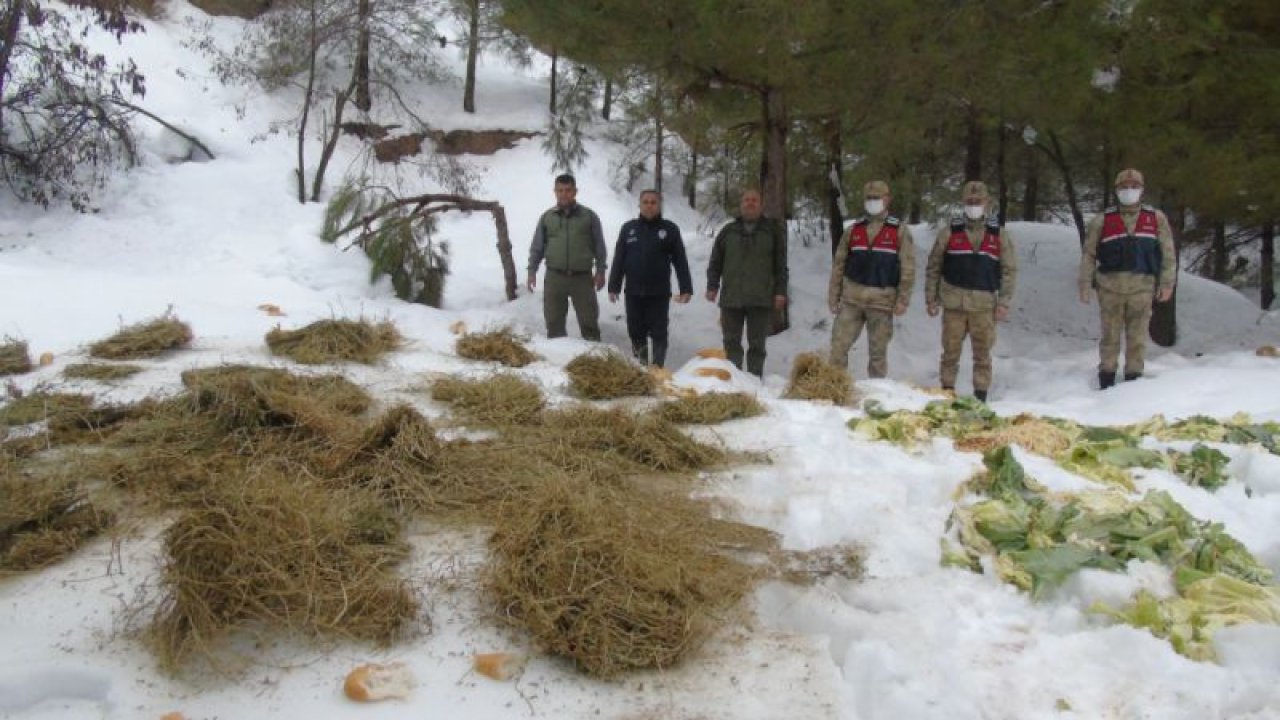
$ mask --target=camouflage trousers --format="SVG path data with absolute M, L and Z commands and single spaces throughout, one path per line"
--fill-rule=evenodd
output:
M 548 269 L 544 276 L 543 308 L 548 338 L 566 337 L 567 333 L 566 322 L 570 301 L 572 303 L 583 339 L 597 341 L 601 338 L 599 323 L 599 308 L 593 276 L 590 271 L 571 273 L 563 271 Z
M 1144 368 L 1145 346 L 1152 309 L 1152 296 L 1149 292 L 1119 293 L 1098 289 L 1102 332 L 1099 371 L 1114 373 L 1117 369 L 1122 333 L 1125 346 L 1125 374 L 1142 373 Z
M 865 326 L 868 336 L 868 378 L 884 378 L 887 374 L 887 349 L 893 334 L 893 316 L 891 311 L 874 309 L 852 303 L 842 303 L 833 324 L 830 351 L 830 363 L 840 368 L 847 368 L 849 352 Z
M 940 365 L 940 380 L 943 387 L 954 388 L 964 341 L 969 336 L 973 360 L 973 387 L 976 392 L 989 390 L 992 380 L 992 350 L 996 341 L 996 328 L 993 310 L 972 312 L 944 309 L 943 314 L 942 342 L 943 350 Z

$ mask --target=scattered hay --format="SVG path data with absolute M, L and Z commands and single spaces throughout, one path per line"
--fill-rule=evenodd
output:
M 455 352 L 462 358 L 489 361 L 495 361 L 510 367 L 524 367 L 539 358 L 526 347 L 522 339 L 516 336 L 510 328 L 503 328 L 497 330 L 479 333 L 465 333 L 455 342 Z
M 228 429 L 255 429 L 271 427 L 308 430 L 323 435 L 340 434 L 351 419 L 366 412 L 373 402 L 368 393 L 341 375 L 300 376 L 281 369 L 250 366 L 229 365 L 183 372 L 181 377 L 196 411 L 207 413 L 216 418 Z
M 368 426 L 336 444 L 326 460 L 327 469 L 341 487 L 368 489 L 399 510 L 418 509 L 430 504 L 430 482 L 441 459 L 444 446 L 426 419 L 409 405 L 400 405 L 390 409 Z
M 99 440 L 120 428 L 124 421 L 143 415 L 151 409 L 153 401 L 144 401 L 134 404 L 94 406 L 94 397 L 83 394 L 35 392 L 12 401 L 0 409 L 0 426 L 17 426 L 44 422 L 46 433 L 34 436 L 44 447 L 91 442 Z
M 89 412 L 93 404 L 93 397 L 89 395 L 38 391 L 13 399 L 0 408 L 0 426 L 18 426 L 47 421 L 55 418 L 81 416 Z
M 372 364 L 384 355 L 402 346 L 404 341 L 394 324 L 388 321 L 376 324 L 363 320 L 334 319 L 317 321 L 297 330 L 284 330 L 278 327 L 268 333 L 264 339 L 273 354 L 287 357 L 299 363 L 310 364 L 350 361 Z
M 433 399 L 449 403 L 468 421 L 475 424 L 498 427 L 534 422 L 545 407 L 545 398 L 537 385 L 516 375 L 503 373 L 477 380 L 470 380 L 448 376 L 437 379 L 431 389 Z
M 797 356 L 794 362 L 788 386 L 784 394 L 786 398 L 808 400 L 826 400 L 838 405 L 848 402 L 852 397 L 852 380 L 846 370 L 830 364 L 827 360 L 817 353 L 804 353 Z
M 715 424 L 734 419 L 754 417 L 765 413 L 765 408 L 754 396 L 744 393 L 708 393 L 691 397 L 680 398 L 663 403 L 657 410 L 660 417 L 669 422 L 679 424 Z
M 864 552 L 857 546 L 845 544 L 822 547 L 807 551 L 775 551 L 771 560 L 777 576 L 788 582 L 801 585 L 810 586 L 823 579 L 834 577 L 853 580 L 861 578 L 865 574 Z
M 68 365 L 63 372 L 64 377 L 71 379 L 84 379 L 107 383 L 126 379 L 143 371 L 141 366 L 130 364 L 83 363 Z
M 1072 443 L 1072 434 L 1060 427 L 1037 417 L 1023 414 L 1015 417 L 1009 425 L 989 430 L 981 431 L 954 439 L 954 444 L 957 450 L 985 453 L 996 448 L 1012 444 L 1017 444 L 1029 451 L 1052 459 L 1069 449 Z
M 24 341 L 6 339 L 6 341 L 0 344 L 0 375 L 20 374 L 29 372 L 33 366 L 28 351 L 28 344 Z
M 94 506 L 76 484 L 69 482 L 46 482 L 36 478 L 28 478 L 0 469 L 0 571 L 23 571 L 47 567 L 67 557 L 89 540 L 106 530 L 115 522 L 113 515 Z
M 168 351 L 188 346 L 194 337 L 189 325 L 173 316 L 165 316 L 125 327 L 114 335 L 94 343 L 89 347 L 89 353 L 92 357 L 111 360 L 128 360 L 157 357 Z
M 171 671 L 187 668 L 192 660 L 202 660 L 215 669 L 226 670 L 225 660 L 237 657 L 227 641 L 242 633 L 278 632 L 291 637 L 356 639 L 386 645 L 402 634 L 418 612 L 418 600 L 393 568 L 407 555 L 407 547 L 397 541 L 399 525 L 366 494 L 325 489 L 283 474 L 268 472 L 223 480 L 206 495 L 201 505 L 184 513 L 163 533 L 164 565 L 148 638 L 163 666 Z
M 607 399 L 619 397 L 653 395 L 656 389 L 656 381 L 644 369 L 615 351 L 591 351 L 578 356 L 568 363 L 565 369 L 569 376 L 571 390 L 579 396 L 591 400 Z
M 668 668 L 692 651 L 716 629 L 730 621 L 733 608 L 761 575 L 757 570 L 723 553 L 717 539 L 724 523 L 711 519 L 706 510 L 686 497 L 645 492 L 632 485 L 601 485 L 570 478 L 555 478 L 539 484 L 530 493 L 502 506 L 491 542 L 491 561 L 484 580 L 489 597 L 503 619 L 528 631 L 542 648 L 570 659 L 591 675 L 609 679 L 636 668 Z
M 724 462 L 726 454 L 723 450 L 700 442 L 686 435 L 671 422 L 653 414 L 635 415 L 622 409 L 602 409 L 585 405 L 549 411 L 544 414 L 544 422 L 537 432 L 545 438 L 558 440 L 574 451 L 597 453 L 612 461 L 625 460 L 641 468 L 663 472 L 680 472 L 700 469 Z

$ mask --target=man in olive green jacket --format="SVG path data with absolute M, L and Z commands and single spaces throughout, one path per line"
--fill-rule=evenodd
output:
M 1163 212 L 1140 203 L 1144 186 L 1143 174 L 1134 169 L 1125 169 L 1118 174 L 1114 184 L 1120 207 L 1110 207 L 1092 219 L 1087 229 L 1079 276 L 1080 302 L 1088 304 L 1091 289 L 1097 288 L 1102 330 L 1098 371 L 1100 390 L 1115 384 L 1122 333 L 1125 341 L 1124 380 L 1138 379 L 1143 374 L 1145 346 L 1153 299 L 1163 303 L 1171 298 L 1176 277 L 1176 257 L 1169 221 Z
M 868 374 L 870 378 L 884 378 L 887 374 L 887 348 L 893 333 L 893 316 L 905 314 L 914 282 L 915 269 L 914 246 L 910 230 L 889 212 L 892 197 L 886 182 L 874 179 L 864 185 L 864 207 L 866 214 L 854 222 L 835 252 L 828 290 L 828 306 L 836 317 L 833 323 L 829 361 L 839 368 L 847 368 L 849 351 L 865 327 L 868 335 Z
M 943 310 L 942 350 L 940 377 L 942 388 L 954 390 L 964 340 L 967 335 L 972 343 L 974 396 L 985 403 L 992 380 L 992 350 L 996 340 L 996 321 L 1004 321 L 1009 313 L 1016 286 L 1017 260 L 1013 243 L 995 216 L 990 216 L 990 198 L 984 182 L 970 181 L 963 186 L 964 215 L 951 221 L 940 229 L 928 260 L 925 289 L 928 316 L 935 316 Z
M 748 189 L 741 195 L 740 216 L 721 229 L 714 242 L 708 266 L 706 300 L 713 302 L 719 301 L 723 344 L 727 358 L 739 368 L 743 367 L 742 335 L 744 322 L 747 330 L 746 370 L 762 378 L 766 352 L 766 339 L 770 328 L 773 310 L 785 308 L 787 301 L 788 275 L 786 230 L 783 221 L 762 217 L 762 196 L 757 190 Z
M 583 339 L 600 341 L 599 310 L 596 294 L 604 285 L 607 266 L 607 252 L 600 220 L 594 211 L 576 202 L 576 180 L 572 175 L 564 174 L 555 178 L 554 189 L 556 205 L 541 216 L 532 240 L 528 266 L 528 287 L 532 292 L 536 286 L 537 269 L 545 258 L 546 265 L 543 308 L 548 338 L 567 336 L 566 321 L 570 301 L 573 305 Z

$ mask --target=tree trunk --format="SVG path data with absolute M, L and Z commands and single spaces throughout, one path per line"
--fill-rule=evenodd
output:
M 843 167 L 843 152 L 841 138 L 841 121 L 837 116 L 824 122 L 823 127 L 826 142 L 827 178 L 826 176 L 828 222 L 832 253 L 834 254 L 843 237 L 843 215 L 841 206 Z
M 1275 221 L 1265 223 L 1261 231 L 1260 276 L 1261 293 L 1260 304 L 1262 310 L 1270 310 L 1275 298 L 1275 246 L 1274 242 L 1275 236 Z
M 7 13 L 3 18 L 3 26 L 0 30 L 0 40 L 4 40 L 0 45 L 0 98 L 4 97 L 4 83 L 9 75 L 8 70 L 12 53 L 20 30 L 22 17 L 25 10 L 26 0 L 12 0 Z M 3 131 L 3 116 L 0 114 L 0 131 Z M 0 113 L 3 113 L 3 103 L 0 101 Z
M 1228 251 L 1226 245 L 1225 221 L 1216 220 L 1213 224 L 1211 263 L 1211 279 L 1220 283 L 1226 283 L 1228 279 Z
M 1005 163 L 1006 159 L 1006 137 L 1007 133 L 1004 121 L 1001 119 L 997 132 L 997 161 L 998 203 L 998 216 L 1002 226 L 1008 219 L 1009 190 L 1006 175 Z
M 663 188 L 664 162 L 664 142 L 665 138 L 664 121 L 664 108 L 662 98 L 661 78 L 655 80 L 654 87 L 654 127 L 655 135 L 654 158 L 654 189 L 662 194 Z
M 297 167 L 295 172 L 296 176 L 298 200 L 301 205 L 306 203 L 305 147 L 306 133 L 311 105 L 313 100 L 318 50 L 318 39 L 317 35 L 318 13 L 317 6 L 313 2 L 310 6 L 309 29 L 309 50 L 307 79 L 304 91 L 303 107 L 299 123 L 297 146 Z
M 909 215 L 909 224 L 919 224 L 922 220 L 922 205 L 920 199 L 917 197 L 911 201 Z
M 355 67 L 356 87 L 354 106 L 367 113 L 371 108 L 370 75 L 370 63 L 369 59 L 370 45 L 370 0 L 359 0 L 357 5 L 358 21 L 358 34 Z
M 1078 196 L 1076 192 L 1071 171 L 1056 132 L 1050 130 L 1048 135 L 1052 144 L 1052 148 L 1046 148 L 1042 145 L 1038 146 L 1046 153 L 1058 168 L 1062 174 L 1066 193 L 1073 220 L 1076 226 L 1081 247 L 1083 249 L 1086 233 L 1086 228 Z
M 557 110 L 558 52 L 553 49 L 551 59 L 552 59 L 550 83 L 549 111 L 552 116 L 556 116 Z
M 465 112 L 474 113 L 475 108 L 476 73 L 479 48 L 480 18 L 480 0 L 470 0 L 469 7 L 470 13 L 464 89 L 463 108 Z
M 1037 218 L 1038 192 L 1038 162 L 1033 148 L 1029 147 L 1025 151 L 1025 172 L 1022 214 L 1023 221 L 1034 222 Z
M 606 78 L 605 82 L 604 95 L 602 107 L 602 119 L 608 121 L 610 118 L 613 102 L 613 83 L 610 78 Z
M 1177 342 L 1177 327 L 1176 314 L 1178 285 L 1175 280 L 1173 293 L 1168 302 L 1155 302 L 1148 329 L 1149 335 L 1154 343 L 1162 347 L 1171 347 Z M 1176 203 L 1168 202 L 1164 209 L 1169 220 L 1174 241 L 1175 255 L 1175 272 L 1180 263 L 1179 259 L 1182 235 L 1184 227 L 1185 209 Z
M 690 167 L 686 182 L 685 189 L 688 203 L 690 208 L 696 209 L 699 149 L 698 144 L 698 136 L 695 132 L 690 149 Z
M 983 135 L 977 105 L 970 105 L 967 121 L 966 153 L 964 171 L 966 181 L 981 180 L 982 150 Z
M 346 102 L 353 92 L 359 93 L 360 81 L 358 75 L 353 74 L 352 82 L 344 89 L 336 93 L 334 103 L 334 116 L 330 125 L 326 130 L 326 139 L 313 180 L 310 202 L 319 202 L 327 167 L 331 159 L 341 132 L 342 118 Z
M 786 205 L 786 148 L 788 129 L 788 118 L 784 95 L 780 89 L 768 88 L 762 92 L 763 128 L 764 151 L 762 155 L 761 178 L 761 189 L 763 204 L 763 215 L 783 221 L 787 218 Z

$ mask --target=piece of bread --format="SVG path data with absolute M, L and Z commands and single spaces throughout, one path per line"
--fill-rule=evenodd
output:
M 1274 346 L 1270 345 L 1265 345 L 1258 348 L 1255 354 L 1260 357 L 1280 357 L 1280 349 L 1278 349 Z
M 405 664 L 397 662 L 383 665 L 374 663 L 362 665 L 351 671 L 346 677 L 343 689 L 349 699 L 362 702 L 372 702 L 387 699 L 403 699 L 408 697 L 416 685 L 412 672 Z
M 696 351 L 695 355 L 700 358 L 707 359 L 719 359 L 723 360 L 727 359 L 725 351 L 721 348 L 704 348 Z
M 160 720 L 186 720 L 186 717 L 180 712 L 175 711 L 167 713 L 161 716 Z
M 467 333 L 467 324 L 463 321 L 459 320 L 454 322 L 449 326 L 449 330 L 456 335 L 461 335 Z
M 726 382 L 730 381 L 732 377 L 730 371 L 722 368 L 697 368 L 694 372 L 695 376 L 700 377 L 714 377 Z
M 38 362 L 39 366 L 46 367 L 53 364 L 54 359 L 54 355 L 50 352 L 45 352 L 40 355 Z
M 478 673 L 495 680 L 504 681 L 512 678 L 521 672 L 527 660 L 526 656 L 519 654 L 503 652 L 493 652 L 491 653 L 478 653 L 473 656 L 473 668 Z

